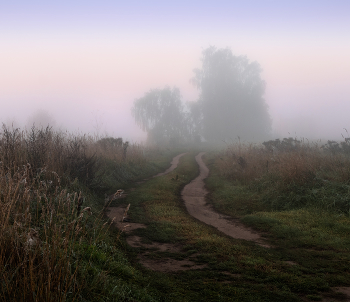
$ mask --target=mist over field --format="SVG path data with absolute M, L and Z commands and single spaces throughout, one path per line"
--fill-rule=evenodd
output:
M 1 271 L 0 301 L 18 302 L 57 301 L 257 301 L 285 302 L 306 301 L 350 301 L 350 56 L 350 0 L 325 1 L 197 0 L 159 1 L 76 0 L 72 1 L 13 0 L 0 2 L 0 264 Z
M 211 3 L 197 1 L 169 3 L 154 1 L 146 3 L 135 1 L 124 3 L 112 1 L 87 2 L 79 1 L 71 2 L 18 1 L 0 4 L 0 122 L 27 129 L 33 124 L 82 133 L 120 137 L 133 141 L 145 141 L 152 131 L 153 138 L 159 135 L 169 138 L 181 135 L 201 140 L 236 140 L 238 136 L 243 140 L 250 141 L 288 137 L 343 140 L 342 135 L 349 137 L 345 129 L 350 130 L 350 60 L 349 17 L 350 3 L 345 1 L 295 1 L 291 3 L 263 3 L 259 1 L 219 1 Z M 135 110 L 136 101 L 148 98 L 162 99 L 168 91 L 180 115 L 162 116 L 156 109 L 147 124 L 142 118 L 141 108 L 149 108 L 146 101 Z M 204 53 L 211 48 L 212 54 L 213 61 Z M 183 130 L 184 119 L 192 125 Z M 203 114 L 205 122 L 196 122 Z M 169 112 L 176 112 L 168 106 Z M 171 125 L 170 117 L 175 121 Z

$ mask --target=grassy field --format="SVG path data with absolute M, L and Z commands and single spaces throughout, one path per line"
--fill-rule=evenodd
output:
M 344 150 L 320 149 L 303 146 L 273 154 L 266 148 L 250 146 L 230 146 L 222 152 L 207 152 L 205 161 L 210 170 L 206 185 L 210 192 L 207 199 L 217 211 L 229 215 L 260 232 L 273 248 L 266 248 L 245 240 L 234 239 L 195 219 L 188 214 L 181 198 L 181 189 L 199 174 L 194 157 L 201 150 L 191 151 L 181 158 L 179 166 L 172 173 L 140 183 L 136 182 L 167 169 L 172 157 L 182 151 L 126 144 L 122 139 L 77 137 L 42 129 L 23 132 L 4 128 L 0 139 L 0 215 L 2 231 L 0 237 L 0 267 L 2 275 L 0 299 L 4 301 L 346 301 L 346 296 L 335 287 L 350 287 L 349 259 L 350 239 L 349 198 L 350 161 Z M 112 207 L 130 204 L 129 217 L 132 222 L 144 223 L 145 227 L 121 233 L 104 217 L 104 195 L 113 193 L 121 187 L 126 191 L 128 197 L 111 202 Z M 131 238 L 138 240 L 138 245 L 129 245 Z
M 153 273 L 156 281 L 162 280 L 164 300 L 171 296 L 170 301 L 320 301 L 327 298 L 327 301 L 344 301 L 346 296 L 334 288 L 350 285 L 349 262 L 349 231 L 350 221 L 348 216 L 342 213 L 309 206 L 287 210 L 273 210 L 271 204 L 263 203 L 261 197 L 262 193 L 224 177 L 215 161 L 220 160 L 217 155 L 207 156 L 207 162 L 212 172 L 207 181 L 207 185 L 211 192 L 209 199 L 218 211 L 240 219 L 246 224 L 262 232 L 274 248 L 266 249 L 248 241 L 229 238 L 215 229 L 200 222 L 188 215 L 179 195 L 181 190 L 196 174 L 197 165 L 194 160 L 195 153 L 189 153 L 181 160 L 181 164 L 176 171 L 164 177 L 150 181 L 131 194 L 128 200 L 133 206 L 131 213 L 133 220 L 147 224 L 147 228 L 134 231 L 134 235 L 141 236 L 145 243 L 155 241 L 180 245 L 183 248 L 175 253 L 165 253 L 158 250 L 146 255 L 167 263 L 168 259 L 192 259 L 194 270 L 173 272 L 169 274 Z M 134 252 L 135 264 L 139 254 L 145 252 L 143 248 L 129 249 Z M 205 265 L 204 269 L 195 269 L 196 265 Z M 181 176 L 177 182 L 172 181 L 176 175 Z
M 3 127 L 0 137 L 0 265 L 1 274 L 0 301 L 127 301 L 133 298 L 142 297 L 142 301 L 155 301 L 144 289 L 146 277 L 132 266 L 128 260 L 122 243 L 118 239 L 121 233 L 114 229 L 104 217 L 104 194 L 110 194 L 126 184 L 157 173 L 165 169 L 176 152 L 166 152 L 158 148 L 149 148 L 141 145 L 129 144 L 121 139 L 106 138 L 100 139 L 84 136 L 76 136 L 47 129 L 32 128 L 29 132 Z

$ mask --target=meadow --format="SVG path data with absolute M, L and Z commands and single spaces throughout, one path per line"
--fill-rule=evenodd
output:
M 1 232 L 0 239 L 0 267 L 3 277 L 1 283 L 0 300 L 8 301 L 347 301 L 346 290 L 350 285 L 349 260 L 350 236 L 350 154 L 347 140 L 342 143 L 331 142 L 321 145 L 290 139 L 270 141 L 260 145 L 238 143 L 219 150 L 205 148 L 185 150 L 127 143 L 120 138 L 97 138 L 54 131 L 50 128 L 25 131 L 3 127 L 0 137 L 0 205 Z M 204 160 L 210 172 L 205 182 L 209 192 L 205 199 L 217 212 L 227 215 L 259 233 L 271 247 L 264 247 L 250 241 L 232 238 L 201 222 L 189 215 L 181 197 L 181 190 L 199 174 L 198 166 L 194 158 L 201 151 L 207 151 Z M 127 194 L 125 198 L 113 201 L 107 206 L 124 207 L 130 204 L 129 216 L 131 223 L 142 223 L 145 227 L 122 233 L 105 215 L 106 210 L 105 197 L 122 188 Z M 157 178 L 148 178 L 165 170 L 173 157 L 183 151 L 187 152 L 173 172 Z M 130 244 L 132 239 L 138 244 Z

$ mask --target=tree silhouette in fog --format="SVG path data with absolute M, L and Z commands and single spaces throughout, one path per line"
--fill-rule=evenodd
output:
M 265 89 L 265 83 L 261 78 L 261 69 L 258 63 L 254 62 L 250 63 L 246 56 L 233 56 L 231 49 L 217 49 L 214 47 L 210 47 L 202 51 L 202 68 L 194 70 L 195 75 L 192 81 L 200 91 L 200 95 L 197 106 L 201 111 L 201 129 L 203 137 L 208 141 L 217 142 L 227 139 L 232 139 L 239 136 L 245 140 L 254 141 L 262 140 L 268 137 L 271 127 L 271 120 L 268 113 L 268 108 L 263 97 Z
M 261 69 L 258 63 L 249 61 L 246 56 L 234 56 L 230 49 L 217 49 L 213 47 L 209 47 L 202 52 L 202 68 L 194 70 L 195 75 L 192 81 L 200 91 L 200 96 L 197 102 L 188 103 L 186 111 L 182 105 L 180 92 L 178 88 L 153 89 L 146 93 L 142 98 L 135 100 L 132 113 L 137 123 L 148 135 L 148 141 L 156 144 L 173 143 L 197 143 L 201 141 L 201 137 L 210 142 L 218 142 L 239 137 L 246 141 L 262 141 L 269 137 L 271 126 L 271 120 L 268 112 L 268 108 L 263 97 L 265 89 L 265 83 L 261 78 Z
M 153 89 L 148 92 L 141 98 L 135 100 L 132 110 L 132 114 L 136 122 L 143 130 L 147 132 L 149 142 L 160 144 L 167 143 L 178 143 L 185 134 L 187 130 L 185 120 L 186 118 L 181 101 L 180 89 L 167 87 L 163 89 Z

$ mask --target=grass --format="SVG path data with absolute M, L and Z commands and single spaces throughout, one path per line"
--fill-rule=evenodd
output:
M 296 264 L 291 267 L 293 270 L 298 267 L 298 275 L 306 278 L 313 275 L 320 282 L 327 286 L 318 293 L 310 293 L 304 297 L 310 300 L 319 300 L 328 293 L 337 302 L 337 294 L 340 301 L 345 297 L 324 289 L 339 286 L 349 286 L 350 280 L 347 267 L 350 259 L 348 253 L 350 248 L 349 233 L 350 220 L 346 202 L 348 194 L 348 181 L 341 172 L 349 168 L 348 158 L 343 154 L 335 154 L 323 153 L 317 148 L 310 148 L 303 159 L 305 166 L 319 159 L 311 158 L 316 155 L 322 157 L 322 164 L 313 166 L 314 178 L 300 182 L 298 173 L 292 175 L 288 168 L 293 166 L 293 160 L 297 156 L 292 152 L 279 155 L 279 165 L 283 166 L 286 170 L 270 171 L 262 171 L 255 173 L 253 178 L 247 176 L 250 172 L 242 170 L 231 171 L 232 175 L 228 176 L 229 171 L 222 171 L 223 154 L 212 154 L 208 156 L 206 162 L 212 168 L 210 176 L 205 183 L 211 192 L 210 201 L 218 211 L 240 219 L 247 225 L 264 232 L 279 254 L 279 260 L 291 261 Z M 252 151 L 251 147 L 245 149 L 240 146 L 240 155 L 254 167 L 257 162 L 258 156 L 263 150 Z M 329 180 L 320 183 L 318 177 Z M 333 161 L 339 161 L 342 165 L 335 165 Z M 309 289 L 314 286 L 307 282 Z
M 311 208 L 302 209 L 279 212 L 261 212 L 244 217 L 243 221 L 252 225 L 258 226 L 265 223 L 269 231 L 274 234 L 278 239 L 288 238 L 289 245 L 294 246 L 317 249 L 319 250 L 326 249 L 331 249 L 339 251 L 346 252 L 350 250 L 350 241 L 349 237 L 350 231 L 350 220 L 346 217 L 324 211 Z
M 322 248 L 332 248 L 345 251 L 350 249 L 350 243 L 349 239 L 350 229 L 350 220 L 347 215 L 333 210 L 329 211 L 321 207 L 309 206 L 292 210 L 287 210 L 279 211 L 272 208 L 270 204 L 266 204 L 259 194 L 248 186 L 238 185 L 224 179 L 212 173 L 207 182 L 208 188 L 213 192 L 210 197 L 211 202 L 218 211 L 234 217 L 241 217 L 244 222 L 260 230 L 275 234 L 279 240 L 288 237 L 290 245 L 308 246 Z
M 291 267 L 283 261 L 290 259 L 280 251 L 268 250 L 249 242 L 226 237 L 213 228 L 197 221 L 188 215 L 179 197 L 180 189 L 198 173 L 193 154 L 188 154 L 181 159 L 181 164 L 176 171 L 166 176 L 151 181 L 129 195 L 129 202 L 131 203 L 130 214 L 133 220 L 145 223 L 149 226 L 145 229 L 136 230 L 135 234 L 152 241 L 167 242 L 183 245 L 183 251 L 175 256 L 187 258 L 189 254 L 199 264 L 207 264 L 206 269 L 184 271 L 167 275 L 166 280 L 176 288 L 169 286 L 169 290 L 178 294 L 183 293 L 183 300 L 169 300 L 173 301 L 201 301 L 205 296 L 205 301 L 279 301 L 282 299 L 288 301 L 299 301 L 299 295 L 316 294 L 330 289 L 326 279 L 315 278 L 314 274 L 303 274 L 303 266 Z M 154 252 L 160 259 L 170 257 L 170 255 L 158 252 Z M 176 174 L 185 176 L 177 182 L 171 180 Z M 160 273 L 150 273 L 155 278 L 159 278 Z M 165 295 L 170 294 L 166 290 Z
M 121 146 L 112 144 L 116 140 L 108 139 L 109 144 L 101 146 L 100 140 L 84 136 L 74 136 L 66 133 L 54 132 L 50 128 L 42 129 L 33 128 L 26 132 L 19 129 L 9 129 L 4 126 L 0 136 L 0 267 L 2 278 L 0 285 L 0 300 L 5 301 L 125 301 L 133 300 L 144 301 L 155 301 L 157 295 L 147 289 L 147 277 L 133 267 L 126 257 L 123 246 L 119 239 L 120 233 L 112 229 L 103 216 L 104 199 L 100 192 L 112 191 L 127 182 L 151 175 L 164 169 L 171 159 L 170 151 L 166 153 L 158 148 L 153 149 L 135 145 L 124 144 L 121 139 L 117 139 Z M 147 152 L 161 158 L 157 161 L 151 162 L 146 156 Z
M 275 248 L 267 249 L 250 242 L 229 238 L 215 229 L 200 222 L 189 216 L 180 198 L 181 189 L 198 174 L 198 169 L 194 159 L 195 153 L 189 153 L 182 158 L 179 167 L 173 172 L 163 177 L 154 179 L 142 185 L 128 196 L 128 203 L 131 202 L 130 215 L 134 221 L 146 223 L 147 228 L 133 231 L 147 242 L 156 241 L 182 245 L 182 251 L 174 254 L 153 251 L 151 256 L 159 259 L 192 259 L 195 263 L 207 265 L 204 269 L 183 271 L 169 274 L 156 273 L 145 270 L 151 277 L 151 283 L 160 278 L 169 285 L 163 290 L 164 298 L 172 293 L 177 297 L 168 301 L 235 301 L 316 301 L 326 297 L 340 302 L 346 296 L 331 289 L 336 286 L 350 286 L 350 276 L 348 269 L 349 258 L 348 253 L 349 245 L 348 234 L 349 220 L 347 215 L 308 207 L 293 210 L 275 211 L 271 205 L 261 201 L 261 193 L 254 190 L 248 185 L 243 185 L 222 176 L 215 162 L 216 157 L 208 155 L 206 161 L 211 170 L 211 174 L 207 181 L 207 186 L 211 191 L 210 200 L 219 211 L 241 219 L 245 223 L 259 230 L 267 232 L 265 236 Z M 132 260 L 137 262 L 137 255 L 146 249 L 130 249 L 130 254 L 135 253 Z M 181 176 L 178 181 L 174 181 L 177 175 Z
M 181 199 L 181 189 L 198 175 L 198 167 L 193 157 L 199 152 L 191 151 L 181 158 L 179 167 L 171 173 L 140 184 L 136 181 L 166 169 L 171 159 L 179 150 L 166 151 L 139 145 L 126 145 L 122 139 L 77 137 L 54 132 L 49 129 L 32 129 L 29 133 L 3 128 L 0 139 L 0 226 L 0 267 L 2 275 L 0 298 L 5 301 L 318 301 L 324 297 L 340 302 L 346 297 L 331 288 L 338 286 L 350 286 L 350 275 L 348 271 L 350 222 L 348 214 L 348 157 L 338 150 L 330 152 L 303 146 L 291 152 L 282 152 L 273 156 L 264 149 L 251 146 L 233 146 L 221 153 L 208 153 L 205 159 L 211 173 L 205 184 L 210 191 L 208 201 L 219 211 L 239 219 L 246 224 L 262 232 L 273 248 L 267 249 L 248 241 L 227 237 L 212 227 L 204 224 L 189 215 Z M 163 252 L 153 248 L 133 248 L 126 243 L 127 235 L 110 226 L 103 216 L 104 193 L 109 195 L 121 188 L 128 192 L 127 198 L 112 202 L 131 204 L 128 214 L 132 221 L 146 224 L 147 228 L 134 230 L 131 235 L 139 235 L 145 243 L 173 244 L 179 249 Z M 193 261 L 185 267 L 190 270 L 167 273 L 150 271 L 139 263 L 140 256 L 163 263 L 170 259 Z
M 292 139 L 285 139 L 283 144 L 277 144 L 278 148 L 273 149 L 256 145 L 247 145 L 239 144 L 229 146 L 214 159 L 212 164 L 220 169 L 220 176 L 225 179 L 240 186 L 249 186 L 252 192 L 259 194 L 259 202 L 275 210 L 283 210 L 299 208 L 310 206 L 330 210 L 349 215 L 350 211 L 350 158 L 348 150 L 350 146 L 348 141 L 341 144 L 343 148 L 334 149 L 327 146 L 300 142 Z

